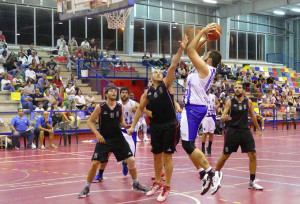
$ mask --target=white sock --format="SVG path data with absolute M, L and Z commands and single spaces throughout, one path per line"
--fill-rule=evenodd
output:
M 205 171 L 203 170 L 205 169 L 201 168 L 197 170 L 200 172 Z
M 145 132 L 144 134 L 144 138 L 147 138 L 147 134 Z
M 86 182 L 86 187 L 90 188 L 91 184 L 90 182 Z
M 205 170 L 206 172 L 207 173 L 212 170 L 212 169 L 211 165 L 209 168 Z
M 264 126 L 262 126 L 262 130 L 264 130 Z
M 134 179 L 133 180 L 134 185 L 135 184 L 139 182 L 138 178 Z

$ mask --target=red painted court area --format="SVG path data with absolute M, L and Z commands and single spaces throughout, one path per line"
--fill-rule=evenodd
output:
M 48 204 L 101 203 L 105 204 L 112 203 L 158 203 L 156 199 L 158 195 L 147 197 L 142 193 L 131 190 L 131 176 L 124 177 L 121 172 L 122 164 L 116 162 L 114 157 L 112 156 L 104 173 L 104 182 L 92 184 L 90 194 L 87 198 L 77 199 L 77 193 L 81 191 L 85 184 L 85 178 L 90 165 L 90 160 L 95 144 L 86 144 L 81 142 L 79 146 L 61 147 L 55 150 L 12 150 L 0 151 L 0 203 L 6 204 L 17 203 L 27 204 L 38 203 Z M 181 144 L 178 145 L 178 152 L 174 154 L 174 169 L 171 188 L 172 192 L 165 203 L 212 204 L 216 203 L 255 204 L 279 204 L 283 203 L 294 204 L 300 204 L 300 129 L 296 130 L 268 130 L 263 133 L 263 139 L 258 139 L 255 135 L 258 161 L 257 176 L 260 180 L 260 185 L 264 186 L 264 191 L 248 190 L 249 175 L 248 164 L 248 158 L 246 154 L 237 153 L 232 155 L 223 168 L 224 176 L 222 182 L 222 187 L 213 197 L 208 192 L 205 196 L 200 196 L 201 183 L 198 177 L 198 173 L 182 148 Z M 153 174 L 153 161 L 151 153 L 150 143 L 138 143 L 136 162 L 140 182 L 149 187 L 152 183 L 151 178 Z M 222 150 L 223 136 L 216 136 L 213 145 L 213 154 L 208 159 L 214 168 Z M 93 139 L 92 136 L 81 137 L 80 140 Z M 200 146 L 199 138 L 196 145 Z

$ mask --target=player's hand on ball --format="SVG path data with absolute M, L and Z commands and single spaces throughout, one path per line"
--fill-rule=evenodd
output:
M 212 24 L 208 24 L 204 29 L 203 27 L 203 30 L 206 35 L 210 32 L 217 29 L 215 24 L 211 23 Z
M 96 133 L 97 142 L 104 144 L 105 142 L 105 140 L 103 136 L 101 135 L 99 134 L 101 133 L 97 134 Z
M 186 47 L 188 42 L 188 38 L 186 34 L 184 34 L 184 36 L 182 40 L 183 41 L 178 41 L 180 45 L 180 47 L 184 50 Z
M 134 133 L 134 128 L 133 127 L 129 127 L 131 128 L 127 129 L 127 133 L 128 135 L 132 135 L 133 131 Z

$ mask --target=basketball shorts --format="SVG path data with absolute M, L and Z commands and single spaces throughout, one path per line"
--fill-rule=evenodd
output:
M 122 136 L 124 135 L 121 135 L 117 137 L 112 139 L 107 139 L 105 140 L 105 144 L 99 143 L 96 144 L 96 145 L 92 159 L 92 160 L 96 160 L 101 162 L 101 163 L 109 161 L 108 160 L 108 155 L 111 151 L 114 154 L 118 162 L 126 159 L 133 156 L 133 154 L 128 143 L 124 137 Z
M 254 139 L 250 130 L 251 129 L 240 129 L 232 128 L 228 127 L 225 134 L 225 140 L 223 152 L 225 154 L 230 154 L 233 152 L 237 152 L 238 149 L 240 145 L 241 147 L 242 153 L 252 152 L 256 152 Z
M 215 117 L 207 117 L 207 116 L 203 119 L 202 124 L 203 133 L 211 133 L 213 134 L 216 128 L 216 124 L 214 118 Z
M 121 130 L 125 139 L 129 145 L 130 148 L 133 154 L 134 155 L 135 155 L 136 149 L 136 142 L 137 132 L 133 132 L 131 136 L 127 134 L 127 130 L 125 128 L 121 128 Z
M 200 125 L 200 124 L 205 116 L 207 111 L 207 107 L 204 105 L 186 105 L 183 110 L 181 118 L 181 134 L 182 140 L 186 141 L 190 141 L 194 142 L 197 136 L 198 129 Z
M 152 148 L 151 152 L 154 154 L 164 153 L 168 153 L 173 154 L 176 150 L 176 145 L 178 144 L 180 137 L 180 127 L 179 122 L 175 121 L 173 122 L 166 123 L 160 124 L 156 124 L 150 123 L 150 127 L 151 143 Z

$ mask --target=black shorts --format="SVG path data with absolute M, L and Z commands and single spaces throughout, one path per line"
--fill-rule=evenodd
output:
M 180 137 L 180 125 L 177 121 L 175 122 L 176 121 L 172 122 L 156 125 L 158 124 L 150 124 L 150 128 L 151 140 L 152 150 L 150 151 L 154 154 L 165 153 L 174 153 L 175 150 L 176 152 L 176 145 L 178 144 Z
M 38 129 L 35 129 L 34 132 L 35 135 L 38 136 L 41 134 L 39 133 L 43 130 Z M 44 131 L 44 136 L 47 137 L 49 136 L 49 132 L 48 131 Z
M 242 152 L 243 153 L 252 152 L 256 152 L 254 139 L 250 130 L 251 129 L 243 129 L 227 128 L 225 135 L 225 140 L 223 152 L 225 154 L 230 154 L 233 152 L 237 152 L 239 146 L 241 146 Z
M 92 159 L 92 161 L 95 160 L 99 161 L 103 163 L 108 161 L 108 155 L 111 151 L 114 154 L 118 162 L 126 159 L 133 156 L 133 154 L 128 144 L 123 135 L 122 136 L 112 139 L 105 139 L 106 144 L 98 143 L 96 145 Z

